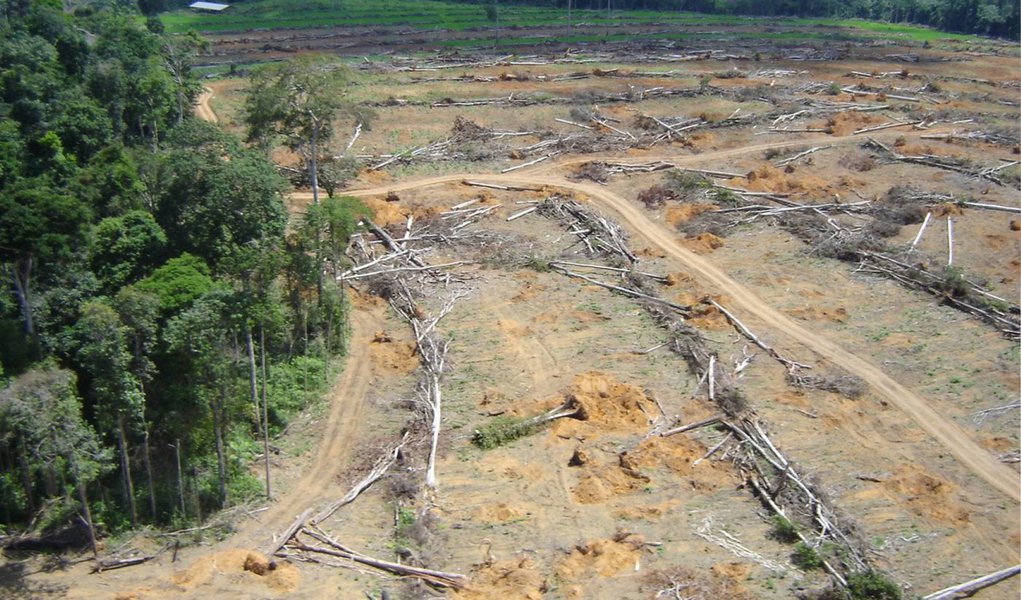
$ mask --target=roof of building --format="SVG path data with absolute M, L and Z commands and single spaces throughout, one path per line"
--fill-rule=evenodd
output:
M 189 8 L 202 10 L 206 10 L 219 12 L 229 7 L 229 5 L 225 4 L 201 1 L 197 1 L 189 5 Z

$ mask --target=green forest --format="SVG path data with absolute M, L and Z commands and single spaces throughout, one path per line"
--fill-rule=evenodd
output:
M 327 198 L 290 221 L 283 201 L 288 185 L 267 158 L 266 144 L 252 144 L 190 115 L 200 87 L 189 66 L 204 42 L 195 35 L 165 36 L 155 19 L 146 23 L 135 7 L 80 8 L 68 13 L 58 0 L 10 1 L 0 4 L 0 267 L 4 283 L 0 314 L 0 521 L 8 533 L 31 528 L 39 533 L 78 521 L 110 534 L 144 524 L 172 526 L 195 521 L 224 506 L 268 494 L 266 475 L 251 466 L 274 451 L 273 438 L 327 386 L 331 360 L 345 352 L 345 297 L 325 273 L 337 262 L 363 208 L 352 199 Z M 262 128 L 251 138 L 275 143 L 273 104 L 263 101 Z M 330 124 L 317 123 L 325 139 Z
M 1017 0 L 572 0 L 571 5 L 578 8 L 606 8 L 609 2 L 615 9 L 679 10 L 713 14 L 736 15 L 856 18 L 895 23 L 909 23 L 930 26 L 944 31 L 990 35 L 1018 39 L 1021 22 L 1021 9 Z M 540 2 L 524 0 L 527 5 Z M 564 6 L 570 0 L 558 0 Z

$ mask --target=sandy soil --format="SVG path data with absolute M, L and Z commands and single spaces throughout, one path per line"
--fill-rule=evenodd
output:
M 807 255 L 803 243 L 769 225 L 746 226 L 727 236 L 684 237 L 675 227 L 701 210 L 678 204 L 651 212 L 635 201 L 638 191 L 660 181 L 660 174 L 614 177 L 606 186 L 569 180 L 575 166 L 594 160 L 668 161 L 678 165 L 753 173 L 741 185 L 795 194 L 801 202 L 824 202 L 838 196 L 877 198 L 896 182 L 917 180 L 1018 208 L 1017 190 L 992 187 L 913 165 L 881 165 L 865 173 L 842 167 L 863 141 L 851 131 L 873 120 L 839 117 L 831 133 L 755 138 L 749 130 L 713 132 L 696 149 L 666 146 L 620 155 L 562 157 L 505 175 L 482 169 L 404 179 L 385 173 L 364 174 L 348 192 L 377 206 L 380 223 L 425 218 L 470 198 L 501 207 L 471 229 L 497 236 L 494 245 L 472 249 L 436 248 L 427 258 L 438 263 L 472 254 L 473 263 L 457 271 L 473 290 L 440 325 L 451 346 L 437 489 L 423 530 L 399 531 L 399 508 L 422 509 L 399 498 L 399 483 L 421 479 L 414 467 L 403 467 L 322 525 L 336 540 L 388 561 L 405 545 L 413 547 L 412 560 L 469 576 L 458 598 L 651 598 L 680 581 L 705 598 L 785 598 L 826 584 L 825 576 L 792 567 L 789 547 L 770 538 L 762 510 L 728 461 L 703 458 L 724 434 L 711 428 L 666 438 L 648 435 L 657 420 L 692 422 L 716 414 L 681 361 L 658 346 L 665 335 L 633 301 L 579 281 L 501 261 L 503 256 L 573 256 L 569 238 L 553 223 L 534 215 L 507 223 L 518 202 L 560 191 L 590 205 L 625 226 L 644 268 L 671 276 L 662 296 L 697 308 L 689 323 L 702 329 L 722 361 L 758 353 L 739 382 L 776 440 L 856 524 L 875 563 L 912 594 L 925 593 L 1019 561 L 1019 471 L 997 459 L 1019 445 L 1018 419 L 1009 415 L 977 423 L 973 412 L 1018 397 L 1017 347 L 984 324 L 886 280 L 863 277 L 852 266 Z M 6 562 L 3 588 L 8 597 L 149 598 L 332 598 L 425 597 L 426 590 L 367 571 L 266 559 L 263 553 L 298 513 L 340 497 L 399 432 L 414 394 L 414 341 L 381 301 L 357 294 L 350 356 L 321 422 L 295 434 L 320 439 L 312 453 L 285 463 L 277 498 L 224 541 L 182 549 L 175 564 L 165 555 L 147 565 L 89 576 L 86 563 Z M 996 292 L 1017 298 L 1020 234 L 1007 226 L 1013 215 L 967 210 L 953 216 L 961 238 L 958 259 L 994 282 Z M 870 389 L 862 399 L 788 387 L 783 367 L 748 345 L 719 312 L 699 301 L 711 296 L 777 349 L 820 370 L 841 369 L 865 379 Z M 584 405 L 587 421 L 567 419 L 505 446 L 484 452 L 471 444 L 472 431 L 500 415 L 533 416 L 568 399 Z M 885 143 L 974 157 L 1009 155 L 1009 149 L 933 144 L 919 136 L 958 129 L 943 123 L 928 131 L 892 130 L 871 134 Z M 789 174 L 769 165 L 765 152 L 818 145 L 835 146 Z M 816 74 L 844 77 L 848 71 L 890 70 L 861 58 L 811 65 Z M 542 193 L 485 191 L 461 185 L 464 179 L 543 188 Z M 991 57 L 981 74 L 1016 79 L 1018 74 Z M 1016 586 L 1005 584 L 976 596 L 987 599 L 1016 598 Z M 737 539 L 747 552 L 738 556 L 719 542 Z M 939 251 L 939 229 L 924 241 L 931 252 Z M 196 110 L 212 119 L 207 91 Z M 403 119 L 437 112 L 399 108 Z M 389 133 L 376 131 L 368 143 L 383 143 Z M 295 207 L 310 200 L 299 191 L 290 200 Z M 476 114 L 497 120 L 500 110 Z M 914 237 L 906 227 L 896 240 Z M 423 298 L 424 310 L 440 300 Z

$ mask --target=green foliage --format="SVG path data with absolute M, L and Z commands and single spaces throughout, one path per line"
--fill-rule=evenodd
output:
M 799 542 L 795 545 L 791 559 L 794 564 L 803 570 L 808 571 L 822 568 L 823 564 L 823 559 L 817 550 L 808 545 L 803 542 Z
M 771 520 L 772 528 L 769 536 L 778 541 L 786 543 L 793 543 L 799 541 L 797 526 L 791 520 L 779 515 L 774 515 Z
M 698 191 L 710 188 L 713 182 L 705 176 L 698 173 L 680 170 L 681 169 L 671 169 L 665 173 L 665 186 L 683 197 Z
M 847 579 L 849 592 L 853 600 L 899 600 L 903 597 L 901 590 L 895 583 L 877 571 L 868 571 L 850 575 Z
M 115 291 L 148 275 L 161 260 L 168 238 L 150 213 L 143 211 L 131 211 L 119 216 L 106 218 L 98 223 L 93 230 L 90 255 L 92 267 L 106 291 Z
M 240 141 L 211 124 L 190 121 L 176 130 L 167 140 L 173 146 L 155 156 L 156 163 L 147 170 L 147 188 L 156 200 L 155 217 L 166 233 L 172 253 L 188 252 L 205 259 L 214 270 L 218 270 L 222 261 L 233 258 L 251 244 L 266 240 L 280 241 L 283 235 L 286 219 L 282 196 L 286 185 L 263 155 L 240 145 Z
M 533 419 L 501 415 L 475 431 L 472 438 L 472 442 L 481 449 L 493 449 L 507 444 L 515 440 L 532 434 L 537 430 L 537 426 Z
M 158 298 L 164 314 L 174 314 L 185 308 L 198 298 L 216 287 L 209 268 L 203 260 L 195 256 L 186 253 L 171 259 L 157 269 L 147 278 L 135 285 L 139 291 L 149 293 Z
M 73 489 L 53 489 L 54 482 L 62 481 L 85 485 L 95 480 L 108 469 L 109 453 L 102 446 L 93 428 L 83 419 L 81 403 L 76 391 L 76 377 L 72 372 L 60 369 L 50 364 L 29 371 L 17 377 L 0 391 L 0 442 L 5 448 L 7 456 L 22 456 L 21 468 L 29 477 L 22 485 L 26 496 L 33 497 L 39 490 L 51 496 L 71 496 Z

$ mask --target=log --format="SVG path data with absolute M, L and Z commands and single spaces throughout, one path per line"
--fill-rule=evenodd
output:
M 742 178 L 745 176 L 741 174 L 720 171 L 699 169 L 676 167 L 680 171 L 697 173 L 711 177 L 726 179 L 738 178 Z
M 465 180 L 461 182 L 465 185 L 507 191 L 515 191 L 538 192 L 542 191 L 542 188 L 528 187 L 522 187 L 496 184 L 474 181 Z
M 947 600 L 957 597 L 969 597 L 975 592 L 988 587 L 1015 576 L 1021 573 L 1021 565 L 1017 565 L 969 581 L 964 583 L 943 589 L 923 597 L 923 600 Z
M 534 165 L 545 160 L 549 159 L 551 155 L 547 154 L 537 159 L 518 165 L 501 170 L 501 173 L 507 173 L 530 166 Z
M 568 261 L 550 261 L 550 265 L 564 265 L 576 267 L 610 271 L 620 273 L 636 273 L 657 281 L 663 283 L 667 282 L 669 278 L 652 273 L 640 271 L 635 271 L 628 269 L 596 264 L 580 263 Z
M 785 519 L 787 518 L 784 512 L 765 491 L 761 485 L 755 477 L 748 477 L 748 480 L 761 498 L 777 515 Z M 822 564 L 825 570 L 843 587 L 847 587 L 847 580 L 826 560 L 822 558 Z M 811 546 L 808 541 L 800 531 L 794 531 L 801 542 L 806 545 Z
M 282 547 L 288 543 L 305 524 L 307 519 L 312 512 L 312 508 L 310 507 L 304 510 L 284 531 L 268 548 L 267 555 L 272 556 L 279 552 Z
M 904 126 L 912 126 L 921 124 L 924 121 L 916 121 L 914 122 L 901 122 L 889 123 L 877 126 L 863 128 L 853 131 L 851 135 L 858 135 L 864 133 Z
M 561 123 L 567 124 L 588 130 L 592 131 L 594 128 L 590 126 L 579 123 L 565 119 L 555 118 L 554 120 Z
M 1021 208 L 1006 206 L 984 203 L 961 201 L 957 203 L 967 207 L 1006 212 L 1017 214 L 1021 214 Z
M 353 501 L 374 483 L 379 480 L 396 461 L 402 448 L 410 435 L 406 432 L 401 441 L 387 452 L 378 460 L 370 473 L 354 485 L 345 496 L 329 505 L 313 518 L 310 523 L 315 525 L 327 519 L 340 508 Z
M 826 146 L 822 146 L 811 148 L 788 158 L 781 160 L 775 164 L 779 167 L 784 166 L 812 153 L 822 150 L 832 148 L 834 145 L 828 145 Z
M 515 220 L 532 212 L 538 210 L 538 206 L 533 206 L 526 209 L 520 211 L 506 218 L 506 221 L 509 222 Z
M 688 306 L 681 305 L 653 296 L 631 289 L 603 282 L 585 275 L 568 270 L 561 267 L 553 267 L 557 270 L 569 276 L 582 279 L 598 286 L 608 289 L 620 292 L 626 295 L 645 299 L 668 306 L 685 314 L 690 313 L 691 308 Z
M 666 437 L 692 430 L 715 424 L 721 421 L 721 417 L 715 416 L 707 419 L 679 427 L 660 433 L 660 437 Z
M 693 467 L 698 465 L 701 462 L 707 459 L 717 452 L 721 448 L 733 437 L 733 433 L 728 431 L 722 440 L 716 444 L 710 449 L 700 458 L 695 460 L 692 464 Z
M 948 216 L 947 219 L 947 236 L 948 250 L 947 267 L 952 266 L 953 262 L 953 222 L 952 218 Z
M 859 90 L 851 88 L 842 88 L 843 92 L 852 94 L 877 96 L 882 95 L 887 98 L 901 100 L 911 102 L 920 102 L 920 98 L 889 94 L 882 92 L 874 92 L 863 90 Z
M 309 552 L 314 552 L 345 559 L 382 570 L 396 575 L 413 577 L 427 581 L 437 586 L 456 589 L 463 589 L 465 576 L 457 573 L 450 573 L 404 565 L 378 559 L 348 550 L 334 547 L 328 548 L 312 546 L 299 541 L 291 545 L 295 548 Z
M 910 247 L 912 250 L 916 247 L 922 237 L 924 231 L 930 220 L 932 216 L 932 212 L 927 212 L 926 216 L 923 221 L 916 236 L 913 241 Z
M 744 335 L 751 341 L 768 353 L 774 358 L 783 364 L 790 370 L 798 368 L 812 368 L 809 366 L 786 358 L 781 355 L 774 349 L 763 342 L 756 336 L 739 320 L 729 311 L 710 297 L 709 302 L 714 306 Z

